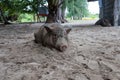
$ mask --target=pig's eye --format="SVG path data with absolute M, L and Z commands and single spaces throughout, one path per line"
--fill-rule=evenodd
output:
M 53 36 L 54 41 L 55 40 L 56 40 L 58 36 L 55 34 Z
M 55 34 L 52 36 L 55 38 L 57 38 L 57 35 Z
M 55 33 L 52 38 L 54 43 L 55 42 L 56 42 L 58 37 L 57 36 Z

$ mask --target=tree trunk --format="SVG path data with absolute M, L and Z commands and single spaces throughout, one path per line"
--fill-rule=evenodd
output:
M 1 7 L 0 10 L 0 14 L 2 21 L 3 19 L 4 24 L 10 24 L 7 20 L 3 14 Z
M 63 1 L 61 0 L 48 0 L 48 9 L 49 13 L 47 17 L 46 23 L 59 23 L 64 22 L 63 19 L 64 19 L 64 15 L 62 11 L 61 6 Z
M 63 10 L 62 8 L 61 15 L 61 22 L 63 23 L 68 22 L 65 18 L 65 12 L 66 8 L 64 8 Z
M 47 17 L 46 23 L 50 23 L 57 22 L 57 18 L 58 14 L 57 15 L 58 12 L 58 7 L 59 9 L 58 5 L 58 1 L 56 4 L 56 1 L 52 0 L 48 0 L 48 11 L 49 13 Z

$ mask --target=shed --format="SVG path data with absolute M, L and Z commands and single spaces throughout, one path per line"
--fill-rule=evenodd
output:
M 45 17 L 47 17 L 49 12 L 48 13 L 48 8 L 45 6 L 41 6 L 43 7 L 38 7 L 38 12 L 37 17 L 37 21 L 40 21 L 41 23 L 41 19 L 39 18 L 43 17 L 44 17 L 44 18 L 44 22 L 46 18 Z
M 42 16 L 47 16 L 48 14 L 48 8 L 43 6 L 44 7 L 38 7 L 38 14 Z

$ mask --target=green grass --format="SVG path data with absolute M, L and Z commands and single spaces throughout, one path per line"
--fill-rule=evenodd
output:
M 21 14 L 19 17 L 17 22 L 32 22 L 36 22 L 37 20 L 37 16 L 35 16 L 35 21 L 34 21 L 33 16 L 33 14 Z M 40 20 L 43 21 L 44 21 L 44 17 L 40 17 Z
M 34 21 L 33 16 L 33 14 L 21 14 L 19 17 L 17 22 L 32 22 L 36 22 L 37 20 L 37 16 L 34 18 L 36 18 L 35 21 Z M 99 15 L 98 17 L 98 14 L 89 14 L 88 17 L 83 17 L 82 20 L 89 20 L 94 20 L 98 19 Z M 82 21 L 80 20 L 73 20 L 69 17 L 66 17 L 66 19 L 70 22 L 75 22 Z M 39 18 L 41 19 L 39 20 L 44 21 L 44 18 L 42 17 Z
M 34 20 L 33 19 L 33 15 L 31 14 L 21 14 L 19 17 L 18 22 L 33 22 Z

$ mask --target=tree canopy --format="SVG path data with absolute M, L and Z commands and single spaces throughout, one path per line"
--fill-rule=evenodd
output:
M 88 11 L 87 8 L 88 10 L 87 1 L 85 0 L 68 0 L 67 6 L 69 13 L 67 14 L 71 17 L 75 18 L 76 17 L 81 18 L 88 15 Z

